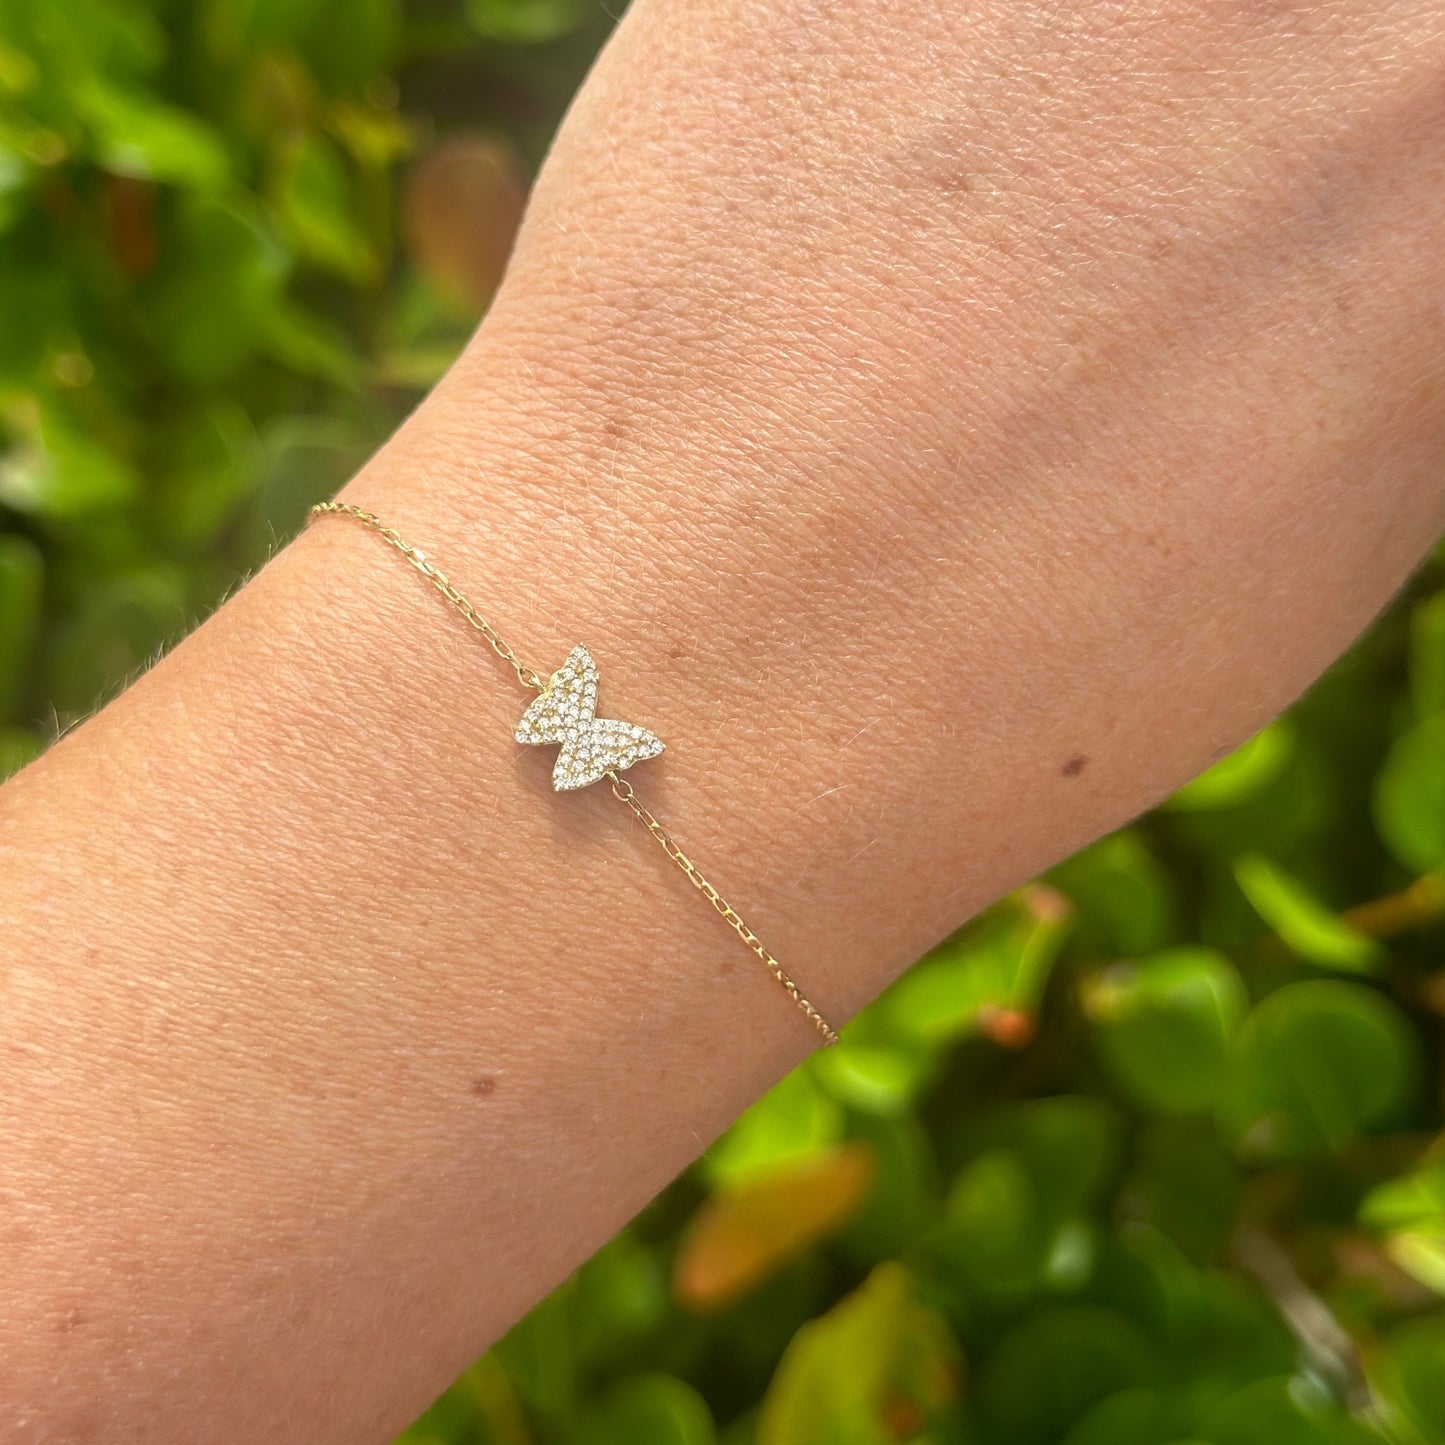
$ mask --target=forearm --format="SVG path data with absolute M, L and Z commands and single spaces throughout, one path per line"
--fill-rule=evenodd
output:
M 541 673 L 583 641 L 600 661 L 608 710 L 656 727 L 670 751 L 629 776 L 830 1018 L 841 1023 L 925 947 L 998 893 L 1149 804 L 1282 707 L 1367 622 L 1439 528 L 1440 118 L 1422 98 L 1441 48 L 1437 7 L 1389 7 L 1402 36 L 1324 15 L 1307 36 L 1189 18 L 1196 35 L 1060 32 L 1015 4 L 973 18 L 967 35 L 924 13 L 907 36 L 870 31 L 871 20 L 734 10 L 640 5 L 624 25 L 551 162 L 503 297 L 455 373 L 348 491 L 426 549 Z M 625 1219 L 815 1041 L 804 1020 L 604 789 L 554 796 L 546 756 L 511 741 L 526 694 L 418 575 L 358 528 L 313 527 L 163 664 L 0 793 L 7 1035 L 1 1148 L 10 1231 L 0 1325 L 20 1439 L 96 1426 L 105 1439 L 381 1439 Z M 1071 85 L 1049 96 L 1046 40 L 1067 56 Z M 1368 77 L 1339 105 L 1342 73 Z

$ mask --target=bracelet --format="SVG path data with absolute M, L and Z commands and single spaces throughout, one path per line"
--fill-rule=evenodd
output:
M 509 645 L 473 605 L 427 557 L 374 514 L 348 503 L 324 502 L 309 508 L 308 519 L 329 514 L 353 519 L 380 536 L 423 574 L 515 673 L 522 686 L 537 692 L 515 729 L 515 741 L 525 745 L 560 745 L 553 771 L 553 786 L 556 791 L 572 791 L 607 778 L 614 796 L 627 807 L 683 873 L 762 963 L 822 1037 L 824 1045 L 836 1045 L 839 1037 L 743 919 L 719 893 L 644 804 L 620 772 L 665 750 L 656 734 L 640 726 L 595 716 L 599 671 L 586 647 L 575 646 L 561 667 L 547 679 L 523 664 Z

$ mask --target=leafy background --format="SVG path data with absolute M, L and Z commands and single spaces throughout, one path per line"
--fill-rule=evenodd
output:
M 471 1370 L 404 1438 L 412 1445 L 597 1441 L 622 1445 L 877 1445 L 912 1440 L 984 1445 L 1432 1445 L 1445 1440 L 1445 1092 L 1445 567 L 1430 563 L 1357 649 L 1291 713 L 1138 824 L 1098 843 L 971 923 L 747 1114 L 704 1159 Z M 106 697 L 204 613 L 382 438 L 459 349 L 496 284 L 527 182 L 610 20 L 591 0 L 5 0 L 0 6 L 0 772 L 15 768 Z

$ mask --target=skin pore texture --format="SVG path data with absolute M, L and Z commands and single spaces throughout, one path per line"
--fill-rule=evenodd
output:
M 585 642 L 601 668 L 601 711 L 655 728 L 669 749 L 628 778 L 831 1020 L 841 1024 L 927 947 L 1010 887 L 1140 811 L 1242 740 L 1297 695 L 1388 601 L 1445 522 L 1445 4 L 1225 0 L 833 6 L 804 0 L 636 0 L 577 101 L 538 185 L 506 284 L 473 343 L 439 389 L 341 495 L 375 510 L 431 556 L 540 673 Z M 322 519 L 110 706 L 0 791 L 0 1441 L 383 1443 L 816 1043 L 807 1023 L 607 790 L 552 794 L 551 752 L 511 740 L 528 694 L 414 570 L 354 523 Z

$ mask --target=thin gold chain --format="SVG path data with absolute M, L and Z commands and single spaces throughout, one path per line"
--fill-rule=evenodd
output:
M 744 920 L 719 893 L 657 819 L 637 797 L 632 786 L 613 769 L 606 773 L 613 795 L 627 807 L 693 885 L 702 894 L 743 943 L 760 960 L 822 1038 L 826 1046 L 839 1042 L 837 1034 Z M 350 503 L 324 502 L 311 507 L 307 516 L 336 515 L 353 519 L 378 535 L 423 574 L 481 636 L 501 660 L 508 664 L 524 687 L 537 691 L 545 690 L 547 683 L 536 671 L 522 664 L 511 647 L 423 551 L 406 542 L 399 533 L 374 514 Z
M 352 518 L 376 533 L 406 558 L 408 562 L 424 575 L 487 642 L 495 653 L 511 667 L 524 687 L 539 691 L 545 687 L 545 681 L 534 671 L 521 663 L 512 649 L 473 605 L 430 560 L 424 552 L 407 543 L 395 529 L 385 524 L 378 516 L 355 505 L 330 501 L 310 507 L 308 516 L 331 514 Z
M 698 891 L 706 898 L 742 941 L 762 962 L 792 1000 L 818 1031 L 827 1045 L 837 1044 L 838 1036 L 741 916 L 729 905 L 650 811 L 637 797 L 630 783 L 610 770 L 606 775 L 610 782 L 613 794 L 626 805 Z

